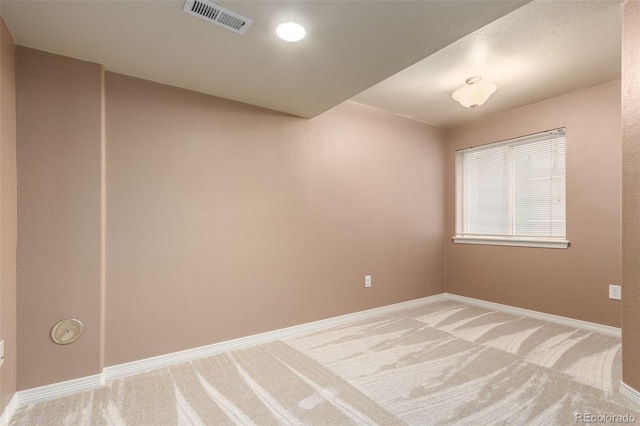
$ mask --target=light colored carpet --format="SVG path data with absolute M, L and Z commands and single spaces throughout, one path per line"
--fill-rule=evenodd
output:
M 112 381 L 101 389 L 21 408 L 10 425 L 199 425 L 248 424 L 379 425 L 483 424 L 546 425 L 575 424 L 577 414 L 606 415 L 633 415 L 640 423 L 640 408 L 634 406 L 617 392 L 621 377 L 621 346 L 619 338 L 454 302 L 443 301 L 301 335 Z

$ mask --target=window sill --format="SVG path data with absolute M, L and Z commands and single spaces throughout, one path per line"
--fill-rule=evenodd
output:
M 468 244 L 485 245 L 515 246 L 524 247 L 552 248 L 553 249 L 567 249 L 570 241 L 557 239 L 531 239 L 520 237 L 501 237 L 479 236 L 456 236 L 452 238 L 454 243 Z

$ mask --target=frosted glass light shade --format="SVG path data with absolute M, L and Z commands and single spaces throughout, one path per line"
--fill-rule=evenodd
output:
M 493 83 L 481 80 L 480 77 L 474 77 L 467 80 L 467 84 L 464 86 L 458 89 L 452 94 L 452 98 L 458 102 L 463 106 L 469 108 L 475 108 L 485 103 L 492 94 L 497 90 L 497 86 Z

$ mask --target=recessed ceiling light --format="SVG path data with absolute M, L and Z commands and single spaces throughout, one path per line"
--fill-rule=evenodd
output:
M 304 38 L 306 34 L 306 30 L 300 25 L 296 23 L 292 22 L 288 22 L 278 26 L 276 30 L 276 34 L 282 39 L 289 42 L 295 42 L 300 40 Z

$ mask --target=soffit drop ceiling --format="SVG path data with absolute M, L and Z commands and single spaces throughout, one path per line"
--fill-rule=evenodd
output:
M 253 23 L 243 36 L 182 12 L 183 1 L 58 0 L 32 1 L 2 0 L 2 15 L 17 44 L 102 64 L 111 71 L 206 93 L 304 117 L 314 117 L 520 7 L 530 0 L 382 1 L 219 1 L 220 5 L 252 19 Z M 275 25 L 291 20 L 306 26 L 307 36 L 302 42 L 290 44 L 275 37 Z M 357 99 L 373 105 L 382 105 L 390 102 L 372 94 Z

